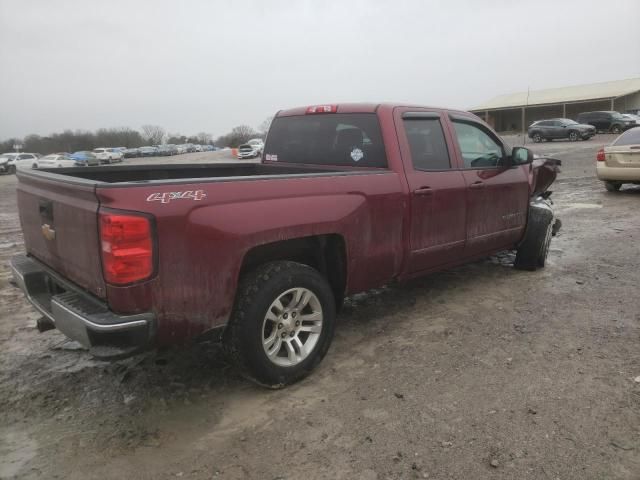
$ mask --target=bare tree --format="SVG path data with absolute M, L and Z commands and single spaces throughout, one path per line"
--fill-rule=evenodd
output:
M 146 140 L 149 145 L 156 145 L 161 144 L 165 136 L 165 131 L 162 127 L 155 125 L 144 125 L 141 127 L 142 131 L 142 137 Z
M 197 141 L 197 143 L 204 145 L 211 144 L 212 140 L 212 135 L 205 132 L 201 132 L 196 135 Z
M 269 116 L 262 122 L 258 128 L 258 132 L 261 134 L 262 138 L 265 138 L 270 127 L 274 117 L 273 116 Z

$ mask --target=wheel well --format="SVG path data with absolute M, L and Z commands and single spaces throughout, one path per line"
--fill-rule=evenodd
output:
M 240 272 L 241 276 L 245 273 L 254 269 L 260 265 L 271 261 L 286 260 L 293 261 L 308 265 L 316 269 L 326 277 L 332 289 L 338 306 L 342 305 L 346 284 L 346 245 L 342 236 L 334 234 L 298 238 L 275 242 L 257 246 L 249 250 L 244 257 Z

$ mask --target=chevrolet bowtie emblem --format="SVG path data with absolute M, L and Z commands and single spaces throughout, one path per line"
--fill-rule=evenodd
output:
M 54 229 L 49 225 L 48 224 L 44 224 L 41 226 L 41 230 L 43 235 L 47 240 L 51 241 L 55 239 L 56 233 Z

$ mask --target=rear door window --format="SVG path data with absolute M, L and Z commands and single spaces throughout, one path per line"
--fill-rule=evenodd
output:
M 354 113 L 352 114 L 313 114 L 296 116 L 278 117 L 274 119 L 270 128 L 264 149 L 266 161 L 274 161 L 292 163 L 383 168 L 388 166 L 377 114 L 371 113 Z
M 422 119 L 417 118 L 413 119 L 404 119 L 404 126 L 408 142 L 410 147 L 413 166 L 417 170 L 445 170 L 451 168 L 450 160 L 445 138 L 440 120 L 436 118 Z

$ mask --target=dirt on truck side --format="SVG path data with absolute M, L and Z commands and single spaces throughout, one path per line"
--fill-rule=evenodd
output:
M 262 390 L 239 377 L 213 344 L 155 352 L 112 363 L 97 361 L 56 331 L 39 334 L 35 331 L 36 314 L 9 281 L 8 259 L 23 249 L 15 201 L 15 176 L 0 176 L 0 478 L 62 478 L 261 479 L 265 478 L 452 479 L 637 479 L 640 471 L 640 356 L 640 298 L 634 294 L 637 286 L 640 188 L 626 186 L 620 193 L 608 193 L 595 178 L 594 155 L 608 137 L 598 135 L 588 142 L 536 144 L 534 151 L 563 160 L 562 172 L 553 186 L 556 212 L 564 225 L 552 245 L 546 268 L 535 272 L 514 271 L 512 251 L 406 284 L 390 286 L 349 298 L 338 318 L 335 341 L 329 354 L 313 376 L 283 391 Z

